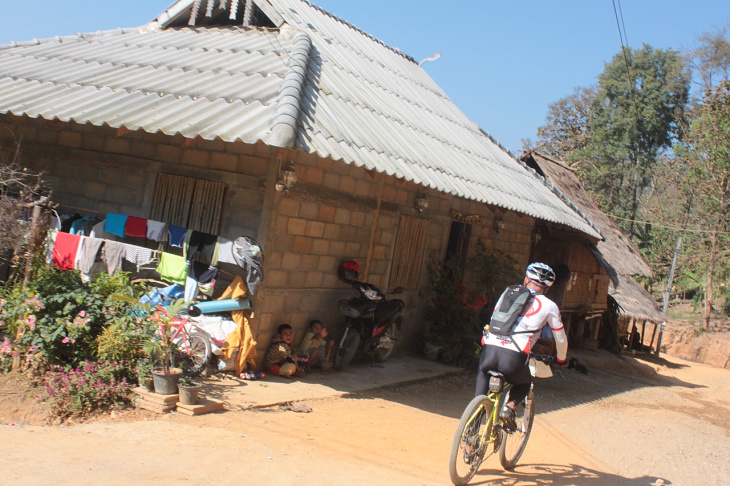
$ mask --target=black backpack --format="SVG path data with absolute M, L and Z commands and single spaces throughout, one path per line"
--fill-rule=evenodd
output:
M 506 288 L 498 300 L 488 326 L 485 326 L 485 330 L 496 335 L 509 336 L 513 334 L 513 330 L 518 319 L 523 313 L 531 301 L 532 294 L 529 288 L 523 285 L 513 285 Z

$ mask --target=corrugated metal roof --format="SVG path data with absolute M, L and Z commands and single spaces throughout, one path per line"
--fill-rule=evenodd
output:
M 289 65 L 298 40 L 286 27 L 281 32 L 239 27 L 155 28 L 154 24 L 142 28 L 95 33 L 0 48 L 0 112 L 150 131 L 252 143 L 259 140 L 270 141 L 272 127 L 283 92 L 282 80 L 293 72 Z M 411 58 L 304 0 L 267 0 L 291 28 L 305 33 L 312 46 L 304 50 L 309 57 L 304 85 L 287 102 L 301 95 L 294 148 L 389 174 L 434 189 L 571 227 L 599 239 L 600 235 L 589 222 L 567 206 L 536 174 L 525 167 L 469 120 L 427 74 Z M 191 7 L 181 0 L 159 19 L 180 18 L 179 12 Z
M 210 139 L 237 140 L 253 143 L 265 137 L 271 127 L 292 43 L 277 32 L 255 28 L 230 27 L 206 29 L 126 29 L 24 43 L 0 48 L 0 111 L 26 116 L 128 128 Z

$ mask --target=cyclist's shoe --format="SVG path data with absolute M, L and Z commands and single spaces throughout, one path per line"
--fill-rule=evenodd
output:
M 505 405 L 500 413 L 500 418 L 504 427 L 510 432 L 516 430 L 515 414 L 515 410 Z

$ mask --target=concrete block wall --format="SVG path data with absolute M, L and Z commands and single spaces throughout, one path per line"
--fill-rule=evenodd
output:
M 6 115 L 0 117 L 0 146 L 11 147 L 13 142 L 12 133 L 18 138 L 22 136 L 22 165 L 45 172 L 44 180 L 53 188 L 53 200 L 61 205 L 58 210 L 69 213 L 80 212 L 103 214 L 113 212 L 149 218 L 157 174 L 161 172 L 224 183 L 228 186 L 228 191 L 221 235 L 230 238 L 246 235 L 257 237 L 263 200 L 265 180 L 271 158 L 271 149 L 263 144 L 228 143 L 218 140 L 187 139 L 179 135 L 174 136 L 55 121 L 46 121 Z

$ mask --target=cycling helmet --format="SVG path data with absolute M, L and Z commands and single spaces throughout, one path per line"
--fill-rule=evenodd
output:
M 351 260 L 349 260 L 342 263 L 339 268 L 338 271 L 340 279 L 345 282 L 356 280 L 358 279 L 360 269 L 358 263 Z
M 555 274 L 549 266 L 542 263 L 534 262 L 527 267 L 526 276 L 530 279 L 543 286 L 549 287 L 555 282 Z

